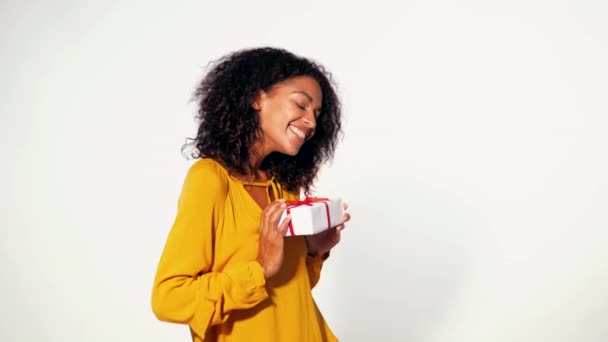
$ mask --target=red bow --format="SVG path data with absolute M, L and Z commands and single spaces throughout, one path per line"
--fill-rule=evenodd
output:
M 312 203 L 329 201 L 329 199 L 327 198 L 307 197 L 303 200 L 290 200 L 286 201 L 287 206 L 291 208 L 303 205 L 307 205 L 311 207 Z
M 315 203 L 321 203 L 325 204 L 328 227 L 329 230 L 331 227 L 330 214 L 329 207 L 327 202 L 330 201 L 328 198 L 307 197 L 303 200 L 290 200 L 286 201 L 287 207 L 287 215 L 291 213 L 290 209 L 304 205 L 311 206 Z M 289 225 L 289 231 L 291 236 L 295 236 L 292 223 L 290 220 Z

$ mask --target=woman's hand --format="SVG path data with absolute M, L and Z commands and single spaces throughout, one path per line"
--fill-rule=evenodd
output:
M 279 270 L 283 262 L 284 242 L 284 237 L 292 216 L 288 215 L 279 225 L 279 221 L 286 208 L 285 200 L 281 199 L 273 202 L 266 206 L 261 215 L 259 231 L 259 246 L 257 260 L 263 268 L 264 276 L 267 279 L 275 275 Z
M 345 223 L 350 220 L 350 213 L 345 213 L 342 218 L 341 224 L 317 234 L 305 236 L 308 246 L 308 254 L 314 256 L 318 255 L 322 255 L 330 251 L 333 247 L 339 243 L 341 231 L 345 228 Z M 345 211 L 348 207 L 348 205 L 345 201 L 343 205 Z

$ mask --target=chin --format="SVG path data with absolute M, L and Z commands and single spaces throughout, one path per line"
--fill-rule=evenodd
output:
M 299 150 L 295 150 L 297 151 L 288 151 L 283 154 L 285 154 L 293 157 L 297 155 L 299 152 Z
M 297 155 L 299 153 L 300 149 L 301 148 L 295 148 L 290 146 L 285 148 L 281 151 L 280 152 L 286 155 L 292 156 L 292 157 Z

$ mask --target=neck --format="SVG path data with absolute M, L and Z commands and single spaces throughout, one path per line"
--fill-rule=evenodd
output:
M 250 161 L 251 169 L 247 174 L 235 174 L 236 178 L 246 181 L 259 181 L 263 182 L 268 180 L 268 175 L 266 171 L 261 169 L 262 162 L 268 154 L 264 153 L 253 152 L 250 157 Z

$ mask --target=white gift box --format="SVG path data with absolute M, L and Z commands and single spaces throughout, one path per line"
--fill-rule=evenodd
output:
M 344 211 L 342 198 L 323 199 L 315 198 L 307 198 L 301 201 L 287 201 L 287 208 L 281 218 L 280 223 L 289 213 L 292 216 L 291 221 L 287 230 L 285 236 L 310 235 L 318 233 L 340 224 Z

